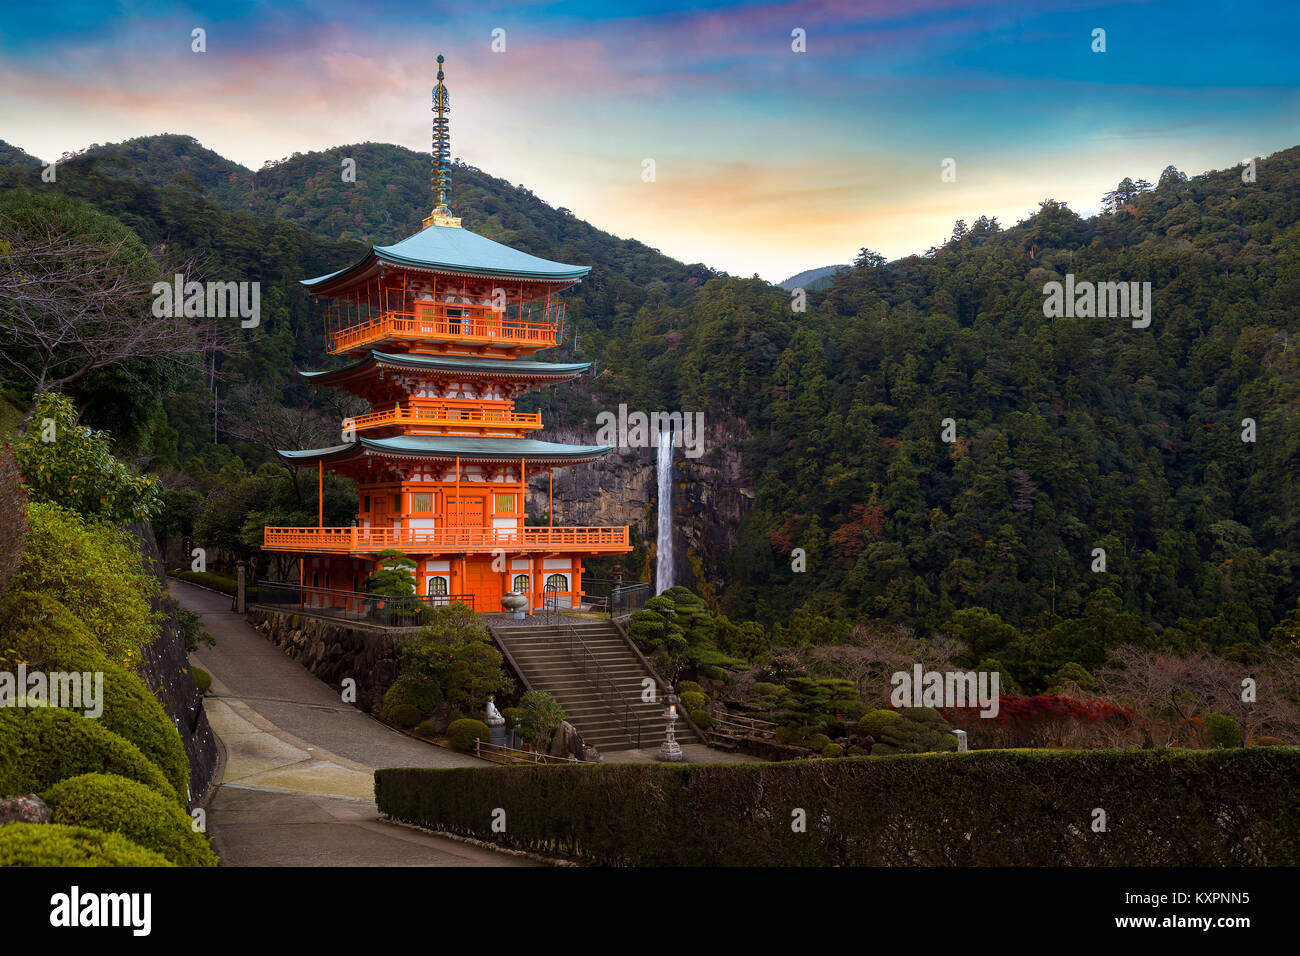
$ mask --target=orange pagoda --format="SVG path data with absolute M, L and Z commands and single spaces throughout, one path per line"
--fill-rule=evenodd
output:
M 534 257 L 466 230 L 450 212 L 449 105 L 440 55 L 438 81 L 433 91 L 433 186 L 437 202 L 420 232 L 390 246 L 375 246 L 355 265 L 302 283 L 312 294 L 326 298 L 327 348 L 350 362 L 335 370 L 299 373 L 316 385 L 346 389 L 369 402 L 369 412 L 343 421 L 343 444 L 321 449 L 278 452 L 293 467 L 316 465 L 321 485 L 325 468 L 351 478 L 358 484 L 359 512 L 352 527 L 265 528 L 264 551 L 300 555 L 300 584 L 305 604 L 346 603 L 345 591 L 359 592 L 387 549 L 397 549 L 414 563 L 418 592 L 435 599 L 468 601 L 479 611 L 500 611 L 505 592 L 525 593 L 533 610 L 556 594 L 561 606 L 579 606 L 584 556 L 630 552 L 627 527 L 559 527 L 553 522 L 553 492 L 546 527 L 525 524 L 525 502 L 530 480 L 552 473 L 558 467 L 592 462 L 613 448 L 559 444 L 528 437 L 542 426 L 540 414 L 516 412 L 515 397 L 531 388 L 572 380 L 590 368 L 588 363 L 555 364 L 530 358 L 536 351 L 557 345 L 563 334 L 564 306 L 558 293 L 578 282 L 590 269 Z

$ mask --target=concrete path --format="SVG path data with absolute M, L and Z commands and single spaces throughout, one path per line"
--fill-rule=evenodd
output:
M 182 605 L 199 612 L 217 644 L 191 654 L 193 662 L 214 676 L 210 695 L 204 702 L 208 718 L 226 753 L 220 788 L 208 805 L 208 832 L 224 865 L 301 866 L 470 866 L 527 865 L 530 861 L 380 821 L 373 797 L 373 770 L 393 766 L 484 766 L 486 762 L 424 743 L 394 731 L 339 699 L 334 691 L 280 651 L 230 609 L 229 597 L 173 580 L 170 593 Z

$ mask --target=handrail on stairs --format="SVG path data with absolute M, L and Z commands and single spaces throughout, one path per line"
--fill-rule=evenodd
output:
M 561 629 L 565 649 L 573 660 L 581 666 L 584 677 L 594 685 L 604 698 L 613 716 L 622 721 L 625 730 L 634 741 L 637 749 L 641 747 L 641 719 L 632 710 L 630 705 L 618 692 L 616 685 L 576 631 L 571 622 L 558 613 L 558 588 L 554 593 L 556 614 L 567 633 Z M 552 596 L 549 592 L 545 598 L 549 602 Z M 593 669 L 596 673 L 596 678 L 591 674 Z

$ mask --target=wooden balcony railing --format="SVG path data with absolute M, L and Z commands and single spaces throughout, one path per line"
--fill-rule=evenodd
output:
M 541 413 L 519 413 L 485 408 L 413 407 L 396 406 L 391 409 L 376 411 L 343 420 L 345 429 L 349 424 L 356 430 L 389 426 L 419 426 L 438 427 L 481 426 L 497 429 L 522 431 L 542 428 Z
M 556 345 L 561 334 L 564 311 L 563 302 L 528 304 L 512 307 L 504 312 L 498 312 L 489 306 L 432 302 L 415 302 L 413 312 L 389 311 L 372 319 L 329 333 L 329 351 L 338 354 L 365 347 L 389 338 L 413 342 L 459 342 L 512 348 L 523 347 L 537 349 Z
M 375 553 L 389 547 L 413 553 L 513 551 L 575 550 L 618 553 L 630 551 L 627 526 L 617 527 L 525 527 L 521 529 L 451 528 L 443 529 L 384 529 L 349 527 L 317 528 L 265 527 L 263 550 L 275 552 L 336 553 Z

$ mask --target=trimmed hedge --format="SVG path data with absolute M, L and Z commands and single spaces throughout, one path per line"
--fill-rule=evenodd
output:
M 190 817 L 176 804 L 139 782 L 111 774 L 91 773 L 64 780 L 43 792 L 40 797 L 51 809 L 54 823 L 83 826 L 119 834 L 140 846 L 158 853 L 177 866 L 217 866 L 217 858 L 202 834 L 194 831 Z
M 185 581 L 203 586 L 235 597 L 237 589 L 237 580 L 214 572 L 172 571 L 169 576 Z M 246 581 L 246 601 L 253 602 L 258 599 L 258 588 Z
M 139 781 L 170 800 L 183 803 L 183 794 L 178 794 L 158 767 L 147 758 L 135 744 L 106 728 L 102 723 L 68 710 L 44 707 L 0 707 L 0 796 L 40 793 L 57 782 L 87 773 L 107 772 Z
M 1300 747 L 1211 751 L 990 751 L 725 765 L 622 764 L 435 769 L 400 768 L 375 771 L 378 809 L 398 820 L 525 850 L 564 854 L 594 863 L 654 866 L 898 865 L 1157 866 L 1300 865 Z M 1108 831 L 1092 832 L 1093 808 L 1106 810 Z M 806 811 L 807 833 L 791 831 L 794 810 Z M 494 808 L 507 812 L 506 832 L 493 832 Z
M 98 867 L 166 867 L 174 865 L 160 855 L 137 845 L 122 836 L 82 827 L 51 824 L 13 823 L 0 827 L 0 867 L 62 867 L 75 866 Z

